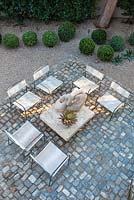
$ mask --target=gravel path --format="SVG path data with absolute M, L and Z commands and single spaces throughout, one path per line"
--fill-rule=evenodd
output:
M 57 46 L 53 48 L 48 48 L 44 47 L 41 41 L 41 36 L 44 31 L 49 30 L 57 30 L 58 26 L 60 22 L 52 23 L 46 26 L 44 23 L 29 21 L 31 22 L 26 21 L 24 26 L 18 27 L 20 26 L 13 26 L 13 24 L 6 21 L 0 21 L 0 32 L 3 34 L 8 33 L 8 32 L 17 34 L 21 38 L 23 32 L 29 30 L 35 30 L 38 34 L 39 40 L 38 44 L 34 47 L 29 48 L 24 46 L 21 41 L 19 49 L 7 49 L 1 45 L 0 48 L 0 56 L 1 60 L 0 65 L 0 102 L 3 102 L 6 96 L 6 89 L 19 80 L 26 79 L 28 83 L 32 81 L 32 77 L 33 71 L 39 68 L 39 67 L 48 63 L 51 66 L 62 62 L 66 59 L 71 55 L 75 56 L 87 63 L 88 63 L 95 67 L 99 69 L 112 78 L 120 82 L 123 86 L 134 90 L 134 62 L 125 62 L 120 66 L 115 66 L 110 63 L 106 63 L 98 62 L 96 55 L 90 56 L 85 56 L 80 53 L 78 47 L 79 42 L 80 38 L 84 37 L 88 35 L 88 29 L 93 30 L 91 29 L 96 29 L 95 28 L 91 20 L 78 25 L 77 26 L 77 33 L 75 39 L 74 39 L 68 43 L 59 42 Z M 110 28 L 108 30 L 108 37 L 114 34 L 120 34 L 126 38 L 129 34 L 134 28 L 134 26 L 129 27 L 129 25 L 120 23 L 120 20 L 114 20 L 111 24 Z

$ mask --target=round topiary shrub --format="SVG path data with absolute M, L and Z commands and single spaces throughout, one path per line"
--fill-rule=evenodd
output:
M 22 37 L 22 39 L 25 45 L 28 46 L 32 46 L 36 45 L 38 40 L 37 35 L 35 32 L 31 31 L 28 31 L 24 33 Z
M 84 38 L 80 40 L 79 46 L 80 52 L 86 55 L 92 55 L 95 49 L 95 44 L 93 40 L 91 38 L 87 37 L 88 38 Z
M 113 36 L 110 41 L 110 44 L 114 50 L 115 51 L 122 51 L 125 47 L 125 43 L 124 39 L 120 36 Z
M 19 38 L 14 34 L 5 34 L 3 38 L 3 43 L 6 47 L 11 48 L 17 48 L 19 45 Z
M 74 38 L 76 32 L 76 28 L 75 28 L 74 24 L 73 24 L 70 22 L 65 22 L 61 24 L 58 28 L 58 35 L 61 41 L 67 42 L 71 40 L 73 38 Z
M 44 32 L 44 33 L 42 37 L 43 44 L 48 47 L 54 47 L 58 42 L 58 37 L 56 33 L 52 31 L 48 31 Z
M 98 30 L 94 30 L 91 35 L 91 37 L 94 41 L 95 43 L 101 45 L 99 44 L 103 44 L 107 41 L 106 40 L 107 35 L 105 30 L 101 29 L 96 29 Z
M 103 45 L 99 47 L 97 52 L 97 56 L 101 59 L 99 60 L 106 61 L 111 61 L 114 55 L 114 49 L 109 45 Z
M 129 41 L 130 45 L 134 45 L 134 33 L 131 33 L 129 39 Z

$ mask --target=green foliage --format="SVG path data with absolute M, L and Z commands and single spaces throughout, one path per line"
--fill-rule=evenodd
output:
M 129 17 L 129 21 L 127 22 L 132 23 L 134 22 L 134 1 L 132 0 L 119 0 L 118 3 L 118 4 L 120 7 L 120 8 L 124 10 L 123 16 L 124 15 Z
M 95 15 L 96 0 L 69 0 L 57 0 L 53 1 L 45 0 L 41 0 L 37 1 L 33 0 L 25 1 L 27 0 L 12 0 L 4 1 L 6 0 L 1 0 L 0 3 L 0 16 L 3 16 L 17 19 L 17 23 L 22 23 L 24 18 L 33 18 L 42 20 L 46 22 L 54 20 L 64 20 L 79 22 L 92 17 Z
M 125 47 L 125 43 L 124 39 L 120 36 L 116 36 L 118 35 L 114 36 L 113 36 L 110 41 L 110 44 L 114 50 L 115 51 L 122 51 Z
M 28 46 L 35 46 L 33 45 L 37 44 L 38 39 L 37 38 L 37 34 L 36 33 L 32 31 L 27 31 L 29 32 L 25 32 L 22 37 L 22 39 L 25 45 Z
M 58 31 L 58 35 L 61 41 L 67 42 L 71 40 L 73 38 L 74 38 L 76 32 L 76 28 L 75 28 L 74 24 L 73 24 L 70 22 L 67 21 L 65 22 L 60 25 L 59 24 Z
M 61 114 L 60 117 L 61 120 L 64 125 L 69 126 L 70 126 L 76 123 L 77 121 L 77 117 L 76 112 L 72 111 L 65 110 L 64 113 Z
M 130 45 L 134 45 L 134 33 L 131 33 L 129 39 L 129 41 Z
M 96 44 L 101 45 L 99 44 L 104 44 L 106 42 L 106 38 L 107 34 L 106 36 L 106 31 L 102 29 L 96 29 L 98 30 L 94 30 L 91 35 L 91 37 L 94 41 Z
M 124 59 L 130 61 L 134 60 L 134 52 L 130 50 L 127 49 L 124 53 L 122 53 L 123 60 Z
M 101 59 L 99 60 L 106 61 L 111 61 L 114 55 L 114 49 L 109 45 L 103 45 L 99 47 L 97 52 L 97 56 Z
M 6 47 L 11 48 L 17 48 L 19 45 L 19 38 L 14 34 L 5 34 L 3 38 L 3 43 Z
M 124 60 L 133 61 L 134 59 L 134 51 L 126 49 L 127 50 L 120 55 L 115 56 L 112 60 L 112 63 L 116 65 L 121 65 L 122 64 Z
M 123 59 L 122 56 L 118 55 L 116 56 L 112 59 L 112 63 L 116 65 L 121 65 L 123 63 Z
M 91 38 L 87 37 L 82 39 L 81 38 L 79 45 L 80 52 L 86 55 L 92 55 L 95 49 L 95 44 L 93 40 Z
M 50 47 L 54 47 L 58 42 L 58 37 L 56 33 L 52 31 L 47 31 L 43 34 L 42 38 L 43 44 L 46 46 Z

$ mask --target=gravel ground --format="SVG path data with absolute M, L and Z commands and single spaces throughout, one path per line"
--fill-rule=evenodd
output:
M 0 31 L 2 34 L 9 33 L 15 33 L 21 38 L 23 32 L 29 30 L 34 30 L 38 33 L 39 40 L 38 44 L 34 47 L 29 48 L 24 46 L 20 40 L 20 48 L 11 50 L 6 48 L 1 45 L 0 48 L 0 55 L 1 60 L 0 65 L 0 102 L 3 102 L 6 97 L 6 89 L 19 80 L 26 79 L 28 83 L 32 81 L 32 76 L 33 72 L 41 66 L 48 63 L 51 67 L 55 67 L 53 65 L 57 64 L 62 62 L 72 55 L 77 57 L 85 62 L 90 64 L 96 68 L 101 70 L 107 75 L 119 82 L 125 87 L 134 90 L 134 62 L 125 62 L 120 66 L 115 66 L 110 63 L 103 63 L 97 60 L 96 55 L 90 56 L 85 56 L 80 53 L 78 47 L 79 42 L 80 38 L 84 37 L 88 35 L 88 30 L 96 29 L 95 28 L 91 20 L 77 25 L 77 30 L 76 37 L 68 43 L 60 42 L 56 47 L 52 48 L 47 48 L 43 46 L 41 39 L 42 33 L 47 30 L 57 30 L 58 26 L 60 22 L 51 23 L 47 25 L 43 23 L 35 21 L 26 21 L 24 26 L 14 26 L 12 22 L 4 21 L 0 21 Z M 134 25 L 129 26 L 128 24 L 124 24 L 119 21 L 121 20 L 113 20 L 109 29 L 107 29 L 108 35 L 108 39 L 115 34 L 119 34 L 127 39 L 129 33 L 134 30 Z

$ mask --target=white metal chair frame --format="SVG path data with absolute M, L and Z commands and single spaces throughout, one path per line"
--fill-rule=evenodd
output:
M 54 171 L 52 174 L 49 174 L 45 169 L 45 171 L 50 177 L 49 182 L 49 186 L 50 186 L 52 182 L 52 178 L 57 174 L 62 167 L 63 165 L 64 167 L 64 165 L 68 160 L 68 164 L 69 166 L 70 156 L 71 155 L 66 155 L 66 157 Z M 34 161 L 44 170 L 43 168 L 36 158 L 35 156 L 34 158 L 34 156 L 30 154 L 31 159 L 32 157 L 31 166 L 32 169 L 33 165 L 33 161 Z M 37 156 L 46 148 L 49 143 L 51 143 L 51 140 L 46 146 Z M 58 148 L 56 145 L 55 146 Z
M 97 70 L 92 67 L 88 65 L 87 64 L 85 72 L 85 76 L 83 76 L 89 80 L 89 81 L 91 80 L 87 78 L 87 74 L 89 74 L 96 78 L 97 79 L 98 79 L 100 80 L 96 83 L 92 81 L 91 82 L 99 86 L 97 88 L 93 90 L 92 88 L 88 90 L 90 91 L 87 92 L 87 95 L 89 95 L 95 91 L 96 90 L 98 90 L 98 96 L 99 96 L 101 88 L 101 85 L 104 78 L 104 74 L 103 74 Z M 79 80 L 78 78 L 77 80 Z M 74 85 L 74 82 L 73 83 Z
M 127 90 L 122 87 L 117 83 L 113 81 L 112 82 L 110 86 L 109 91 L 103 94 L 102 96 L 102 98 L 105 94 L 109 94 L 113 96 L 114 97 L 121 102 L 113 111 L 111 111 L 108 109 L 109 112 L 111 112 L 110 120 L 111 120 L 113 116 L 119 109 L 127 104 L 126 102 L 128 97 L 129 97 L 130 94 Z M 112 91 L 116 92 L 117 94 L 125 98 L 124 102 L 121 101 L 113 95 L 112 95 Z M 97 102 L 99 103 L 98 101 L 100 97 L 98 97 L 96 102 L 96 106 L 94 107 L 97 107 Z M 102 107 L 106 108 L 106 107 L 101 104 Z
M 97 88 L 100 94 L 100 92 L 102 81 L 103 81 L 105 76 L 104 75 L 104 74 L 99 71 L 95 69 L 90 66 L 87 66 L 86 69 L 85 73 L 85 77 L 87 77 L 87 73 L 90 74 L 96 78 L 100 80 L 96 83 L 94 83 L 100 86 Z M 90 89 L 88 93 L 90 94 L 90 90 L 91 91 Z
M 29 145 L 25 147 L 21 144 L 20 143 L 20 142 L 15 139 L 14 135 L 16 132 L 16 131 L 12 134 L 5 130 L 4 131 L 6 134 L 8 138 L 8 145 L 12 145 L 10 144 L 14 143 L 22 149 L 23 153 L 24 157 L 25 156 L 25 152 L 31 153 L 30 152 L 32 148 L 33 148 L 40 139 L 44 139 L 42 140 L 45 141 L 45 135 L 39 131 L 40 134 L 36 135 L 38 136 L 33 139 L 32 140 L 29 144 Z M 18 131 L 27 123 L 25 122 L 26 123 L 22 125 L 17 131 Z M 36 129 L 34 126 L 33 127 Z M 38 129 L 37 130 L 38 132 Z
M 25 80 L 21 80 L 23 81 L 19 81 L 14 84 L 10 87 L 9 87 L 7 91 L 9 99 L 10 107 L 11 108 L 13 104 L 13 100 L 15 99 L 16 100 L 15 98 L 19 92 L 23 90 L 24 92 L 24 93 L 21 97 L 29 91 L 27 90 L 31 88 L 27 85 L 27 84 Z M 25 109 L 25 108 L 22 104 L 17 101 L 17 103 L 24 111 L 25 118 L 27 119 L 27 111 L 32 108 L 31 106 L 28 110 Z M 23 85 L 19 88 L 17 88 L 16 89 L 16 91 L 12 92 L 10 91 L 14 88 L 18 86 L 19 87 L 19 84 L 21 84 Z M 42 103 L 42 99 L 40 97 L 40 101 L 33 105 L 34 106 L 38 104 L 39 103 L 43 104 Z M 19 110 L 21 110 L 20 108 Z M 17 107 L 18 109 L 18 106 Z
M 46 78 L 51 77 L 49 76 L 50 72 L 49 65 L 44 66 L 46 67 L 41 67 L 35 71 L 33 75 L 34 81 L 34 89 L 41 90 L 39 91 L 47 93 L 45 91 L 41 89 L 36 86 L 36 82 L 40 80 L 40 84 L 39 82 L 40 86 L 41 84 L 45 79 Z M 48 91 L 49 96 L 51 93 L 50 89 L 45 85 L 43 83 L 43 87 L 47 89 Z M 58 88 L 59 87 L 55 88 L 58 89 Z
M 46 66 L 44 68 L 42 67 L 38 68 L 36 71 L 35 70 L 33 75 L 34 81 L 34 89 L 39 89 L 37 88 L 36 87 L 36 82 L 40 80 L 41 80 L 40 84 L 43 80 L 43 79 L 48 77 L 50 72 L 49 70 L 49 66 L 48 65 Z M 41 71 L 45 68 L 47 68 L 47 67 L 48 66 L 48 69 L 46 69 L 46 71 L 45 72 Z M 48 91 L 50 93 L 49 87 L 48 89 L 47 87 L 43 85 Z M 39 76 L 36 77 L 36 73 L 37 75 L 39 71 Z M 41 72 L 43 73 L 40 73 Z

